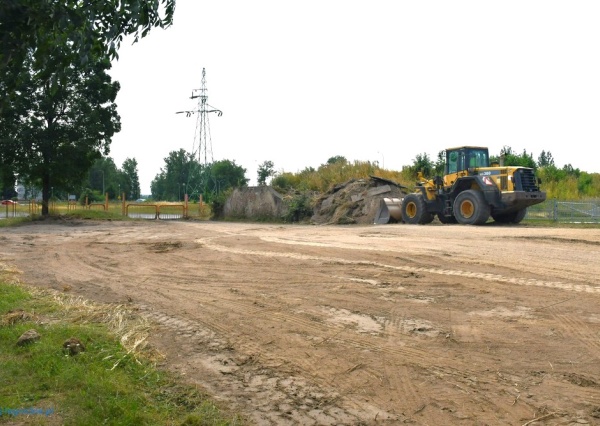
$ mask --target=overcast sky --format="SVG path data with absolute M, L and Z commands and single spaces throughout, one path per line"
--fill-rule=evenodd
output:
M 123 130 L 113 138 L 110 155 L 119 168 L 127 157 L 137 159 L 142 193 L 150 194 L 150 184 L 171 151 L 193 151 L 197 118 L 174 114 L 178 111 L 195 109 L 198 101 L 189 99 L 193 89 L 200 89 L 203 67 L 206 71 L 209 104 L 223 111 L 222 117 L 210 113 L 210 136 L 214 160 L 231 159 L 246 169 L 246 176 L 255 184 L 258 164 L 271 159 L 277 171 L 296 172 L 310 166 L 316 168 L 338 154 L 350 160 L 379 161 L 385 168 L 399 170 L 424 152 L 434 160 L 441 149 L 466 144 L 488 146 L 494 156 L 506 145 L 519 153 L 525 150 L 537 159 L 542 150 L 551 152 L 558 167 L 568 164 L 583 171 L 600 173 L 600 1 L 579 1 L 400 1 L 306 0 L 301 2 L 177 0 L 173 26 L 165 30 L 156 29 L 135 45 L 125 42 L 110 74 L 122 84 L 117 103 Z

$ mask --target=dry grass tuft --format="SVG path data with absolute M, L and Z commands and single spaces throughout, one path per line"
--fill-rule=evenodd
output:
M 1 280 L 9 284 L 18 284 L 20 281 L 17 276 L 23 272 L 12 266 L 7 264 L 2 261 L 4 260 L 0 258 L 0 280 Z
M 143 354 L 144 358 L 154 362 L 165 357 L 155 349 L 148 346 L 148 340 L 151 324 L 148 319 L 137 313 L 135 308 L 122 304 L 101 304 L 90 301 L 80 296 L 71 295 L 66 293 L 64 287 L 62 292 L 51 289 L 45 289 L 23 284 L 18 278 L 19 270 L 4 263 L 0 260 L 0 279 L 9 284 L 18 285 L 23 288 L 34 297 L 47 298 L 54 302 L 61 308 L 57 314 L 62 318 L 54 318 L 78 324 L 95 323 L 101 323 L 106 325 L 111 333 L 115 335 L 126 350 L 128 355 L 139 356 Z M 13 324 L 19 321 L 25 320 L 25 316 L 29 316 L 28 319 L 32 319 L 31 314 L 24 312 L 15 311 L 4 315 L 1 320 L 3 324 Z
M 9 311 L 7 314 L 3 315 L 0 321 L 0 325 L 5 326 L 11 326 L 21 322 L 31 321 L 34 320 L 34 315 L 19 309 L 13 311 Z
M 138 355 L 145 351 L 145 357 L 149 356 L 152 351 L 148 349 L 147 339 L 150 333 L 151 324 L 148 319 L 138 314 L 133 307 L 122 304 L 99 304 L 88 300 L 80 296 L 76 296 L 50 290 L 35 288 L 27 288 L 32 293 L 45 293 L 53 299 L 56 304 L 60 306 L 65 318 L 71 322 L 83 324 L 88 323 L 101 323 L 106 324 L 110 331 L 119 339 L 122 346 L 127 350 L 127 354 Z

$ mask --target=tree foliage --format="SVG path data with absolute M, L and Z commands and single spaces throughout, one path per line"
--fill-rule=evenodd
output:
M 110 199 L 115 199 L 119 192 L 119 171 L 113 159 L 109 157 L 103 157 L 96 160 L 88 171 L 88 178 L 86 184 L 84 184 L 86 192 L 95 194 L 94 199 L 104 199 L 104 194 L 108 193 Z M 82 192 L 85 190 L 82 187 Z
M 197 200 L 201 194 L 204 201 L 208 202 L 217 195 L 222 193 L 231 188 L 246 186 L 248 181 L 245 175 L 246 170 L 233 161 L 227 160 L 216 161 L 205 166 L 200 165 L 192 155 L 181 148 L 179 151 L 172 151 L 165 159 L 165 165 L 155 177 L 151 184 L 152 198 L 159 200 L 167 200 L 171 201 L 182 200 L 186 192 L 192 200 Z
M 336 155 L 336 156 L 331 157 L 327 160 L 327 164 L 332 164 L 341 163 L 345 164 L 349 162 L 348 161 L 345 157 L 340 155 Z
M 543 149 L 538 158 L 537 166 L 539 167 L 554 166 L 554 159 L 550 151 L 546 152 Z
M 504 146 L 501 150 L 499 156 L 490 156 L 490 161 L 496 161 L 507 166 L 516 166 L 527 167 L 535 169 L 537 168 L 537 164 L 533 158 L 533 154 L 527 153 L 525 149 L 520 155 L 515 153 L 512 148 L 508 146 Z
M 432 161 L 427 153 L 419 153 L 413 160 L 413 164 L 406 167 L 405 172 L 409 174 L 415 179 L 418 173 L 418 172 L 422 172 L 425 177 L 432 177 L 436 168 L 436 164 Z
M 166 27 L 172 23 L 176 0 L 3 0 L 0 4 L 0 91 L 4 96 L 0 97 L 0 165 L 3 170 L 12 170 L 25 183 L 41 186 L 43 201 L 42 214 L 48 214 L 48 201 L 51 189 L 56 188 L 64 191 L 81 183 L 86 173 L 95 160 L 108 153 L 112 135 L 121 129 L 114 101 L 120 86 L 105 73 L 110 67 L 110 60 L 116 58 L 120 43 L 129 35 L 134 36 L 134 42 L 147 35 L 153 27 Z
M 267 184 L 267 179 L 275 175 L 274 162 L 267 160 L 260 164 L 257 170 L 257 182 L 259 186 L 263 186 Z
M 136 159 L 126 158 L 122 165 L 122 169 L 121 173 L 122 179 L 120 195 L 124 192 L 126 199 L 132 200 L 140 198 L 141 194 L 138 172 L 138 164 Z
M 94 57 L 99 55 L 112 59 L 116 58 L 118 49 L 125 36 L 134 36 L 134 42 L 146 36 L 153 27 L 165 28 L 172 24 L 175 7 L 175 0 L 30 0 L 3 0 L 0 4 L 0 76 L 10 70 L 18 74 L 25 59 L 32 54 L 35 61 L 43 66 L 53 62 L 52 57 L 57 46 L 69 46 L 75 57 L 70 59 L 62 58 L 62 65 L 67 66 L 73 65 L 72 59 L 76 60 L 78 65 L 85 65 Z
M 71 66 L 64 68 L 60 65 L 54 66 L 70 55 L 69 50 L 57 45 L 48 62 L 41 64 L 31 56 L 26 57 L 23 71 L 17 76 L 11 74 L 0 83 L 5 89 L 13 76 L 17 82 L 16 91 L 12 92 L 4 99 L 0 121 L 6 122 L 1 126 L 6 129 L 0 151 L 3 161 L 12 165 L 21 178 L 28 181 L 39 180 L 42 190 L 43 205 L 42 214 L 48 214 L 48 203 L 51 187 L 69 188 L 79 183 L 95 160 L 108 153 L 112 135 L 120 130 L 120 121 L 114 102 L 120 85 L 112 80 L 106 71 L 111 67 L 108 59 L 101 57 L 90 58 L 86 66 Z
M 176 201 L 181 200 L 182 188 L 186 193 L 188 188 L 184 188 L 184 184 L 190 183 L 190 175 L 194 175 L 194 165 L 197 165 L 192 155 L 181 148 L 179 151 L 171 151 L 168 156 L 164 158 L 165 166 L 161 168 L 159 174 L 152 180 L 151 187 L 152 197 L 157 200 Z M 198 182 L 193 182 L 192 185 L 188 185 L 189 188 L 195 187 Z
M 140 187 L 137 166 L 137 159 L 128 158 L 124 161 L 121 170 L 117 167 L 112 158 L 108 157 L 102 157 L 94 162 L 89 171 L 87 180 L 78 191 L 91 193 L 95 194 L 94 199 L 98 198 L 103 199 L 105 193 L 108 194 L 109 199 L 118 199 L 124 192 L 126 200 L 133 200 L 140 197 Z

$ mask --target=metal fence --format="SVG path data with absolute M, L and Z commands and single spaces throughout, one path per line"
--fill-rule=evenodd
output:
M 125 204 L 120 202 L 114 203 L 82 205 L 72 203 L 68 204 L 64 203 L 51 203 L 49 207 L 52 214 L 82 209 L 102 209 L 133 218 L 168 220 L 186 218 L 209 218 L 210 210 L 206 204 L 178 203 L 137 203 Z M 600 200 L 570 201 L 546 200 L 545 202 L 529 207 L 525 220 L 541 220 L 565 223 L 600 223 Z M 0 205 L 0 218 L 11 217 L 24 217 L 40 213 L 41 204 L 33 202 L 21 202 L 15 205 Z
M 535 205 L 529 207 L 525 220 L 547 220 L 565 223 L 600 223 L 600 200 L 576 201 L 569 201 L 547 200 L 545 202 Z
M 210 207 L 203 203 L 188 203 L 190 202 L 176 203 L 163 202 L 157 203 L 144 203 L 108 202 L 104 203 L 98 203 L 82 204 L 70 202 L 50 202 L 48 211 L 52 214 L 61 214 L 69 212 L 74 212 L 78 210 L 97 210 L 138 219 L 174 220 L 188 218 L 208 219 L 210 216 Z M 41 203 L 33 201 L 22 201 L 15 204 L 0 205 L 0 219 L 6 218 L 25 217 L 41 213 Z

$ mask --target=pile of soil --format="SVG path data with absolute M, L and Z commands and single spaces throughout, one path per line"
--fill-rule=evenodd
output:
M 411 191 L 395 182 L 372 175 L 369 179 L 353 179 L 334 187 L 328 192 L 318 198 L 315 208 L 315 212 L 311 219 L 311 223 L 316 224 L 370 224 L 374 223 L 375 218 L 382 202 L 383 198 L 402 198 Z

